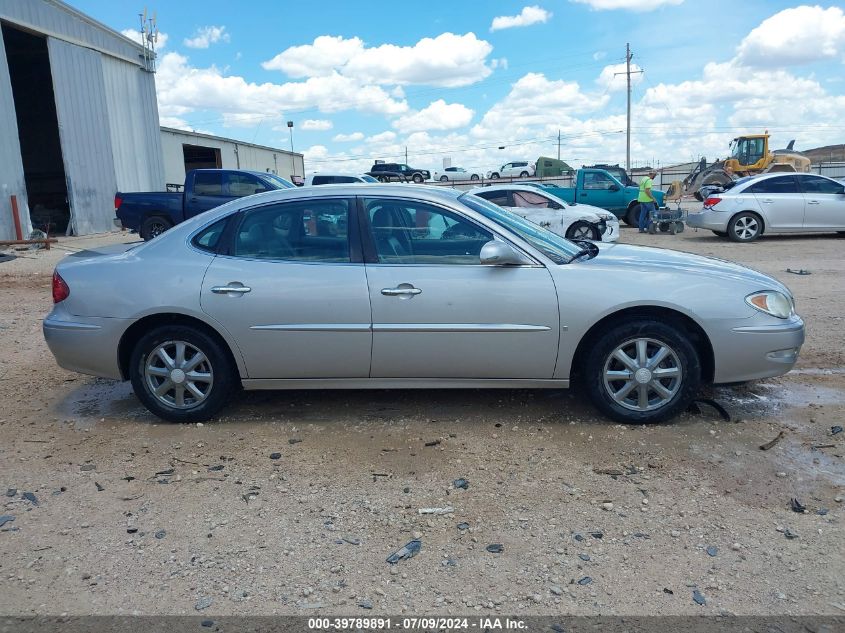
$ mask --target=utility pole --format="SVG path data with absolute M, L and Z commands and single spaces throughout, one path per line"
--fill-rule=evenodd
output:
M 557 159 L 560 160 L 561 152 L 561 133 L 559 129 L 558 134 L 558 146 Z
M 630 50 L 629 42 L 626 46 L 626 69 L 625 73 L 627 80 L 627 117 L 626 140 L 626 171 L 630 171 L 630 152 L 631 144 L 630 140 L 631 120 L 631 74 L 635 74 L 642 73 L 642 70 L 631 72 L 631 60 L 633 56 Z M 616 73 L 614 75 L 624 74 L 622 73 Z
M 407 166 L 408 162 L 408 149 L 406 145 L 405 147 L 405 163 Z

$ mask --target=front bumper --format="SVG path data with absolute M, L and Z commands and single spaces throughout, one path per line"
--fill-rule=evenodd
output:
M 710 210 L 704 209 L 697 212 L 690 212 L 687 217 L 687 225 L 691 227 L 711 230 L 715 231 L 726 232 L 730 214 L 721 212 L 717 212 Z
M 124 319 L 83 317 L 70 315 L 56 307 L 43 321 L 42 328 L 45 339 L 50 350 L 59 365 L 66 369 L 80 373 L 122 380 L 118 359 L 118 347 L 121 337 L 132 321 Z
M 714 347 L 715 365 L 714 384 L 740 382 L 777 376 L 785 374 L 795 365 L 802 345 L 805 339 L 805 326 L 803 320 L 796 315 L 779 323 L 763 322 L 752 319 L 733 326 L 727 334 L 712 341 Z
M 620 228 L 619 221 L 615 219 L 611 220 L 605 220 L 606 227 L 604 232 L 601 237 L 602 242 L 610 243 L 618 241 L 620 234 Z

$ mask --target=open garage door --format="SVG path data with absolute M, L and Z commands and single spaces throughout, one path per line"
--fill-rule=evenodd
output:
M 114 228 L 114 196 L 117 189 L 100 53 L 48 37 L 48 47 L 71 215 L 71 229 L 73 234 L 80 235 L 110 231 Z

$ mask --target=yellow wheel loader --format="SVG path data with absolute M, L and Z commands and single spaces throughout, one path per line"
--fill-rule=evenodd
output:
M 791 140 L 786 149 L 769 151 L 769 135 L 767 131 L 765 134 L 742 136 L 733 139 L 729 145 L 731 152 L 729 158 L 717 161 L 708 165 L 703 157 L 699 164 L 683 181 L 683 192 L 686 196 L 691 193 L 699 200 L 703 199 L 699 189 L 706 186 L 723 187 L 741 177 L 777 171 L 792 172 L 809 172 L 811 162 L 809 158 L 793 149 L 795 141 Z

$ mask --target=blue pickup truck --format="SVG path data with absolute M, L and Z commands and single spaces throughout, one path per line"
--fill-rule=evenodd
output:
M 551 193 L 567 202 L 574 203 L 583 203 L 608 210 L 631 226 L 637 226 L 639 213 L 638 194 L 638 186 L 625 186 L 611 173 L 603 169 L 595 169 L 585 168 L 577 171 L 575 187 L 561 187 L 549 185 L 545 185 Z M 664 191 L 653 190 L 659 208 L 664 206 Z
M 143 240 L 149 240 L 184 220 L 221 205 L 233 199 L 268 191 L 295 187 L 292 183 L 274 174 L 247 170 L 199 169 L 187 172 L 183 192 L 150 192 L 116 193 L 115 198 L 115 223 L 118 227 L 137 231 Z

